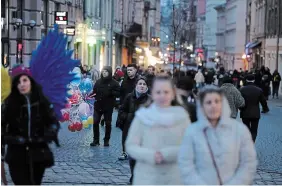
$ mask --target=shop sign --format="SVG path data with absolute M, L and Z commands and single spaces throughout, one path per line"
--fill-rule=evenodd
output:
M 65 29 L 64 28 L 64 33 L 69 36 L 74 36 L 75 34 L 75 27 L 70 27 Z
M 68 23 L 68 12 L 55 12 L 55 23 L 59 25 L 67 25 Z

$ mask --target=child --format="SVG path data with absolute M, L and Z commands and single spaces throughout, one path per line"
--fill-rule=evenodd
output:
M 131 125 L 126 142 L 126 150 L 130 157 L 136 160 L 136 165 L 134 171 L 133 185 L 181 185 L 179 170 L 177 163 L 177 158 L 184 131 L 190 123 L 189 116 L 183 107 L 181 107 L 176 99 L 175 87 L 170 77 L 166 76 L 155 77 L 152 86 L 152 102 L 148 107 L 139 109 L 135 114 L 135 117 Z

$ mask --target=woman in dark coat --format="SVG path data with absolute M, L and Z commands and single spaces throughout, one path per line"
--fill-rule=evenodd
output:
M 128 155 L 127 155 L 125 147 L 125 143 L 132 120 L 133 122 L 134 116 L 136 111 L 149 100 L 148 87 L 147 81 L 145 77 L 141 77 L 137 79 L 134 91 L 133 92 L 128 94 L 119 110 L 119 115 L 122 121 L 123 121 L 121 126 L 119 127 L 123 130 L 122 137 L 122 144 L 123 152 L 121 156 L 120 155 L 119 160 L 123 160 L 127 159 Z M 133 176 L 133 172 L 135 164 L 135 160 L 131 159 L 130 160 L 130 167 L 132 175 L 130 179 L 130 182 L 132 182 Z
M 1 146 L 7 145 L 8 147 L 5 156 L 5 160 L 9 167 L 11 178 L 15 185 L 40 185 L 46 168 L 51 167 L 54 163 L 53 155 L 48 145 L 53 141 L 58 145 L 57 136 L 59 128 L 59 124 L 53 111 L 52 106 L 44 96 L 40 88 L 28 74 L 21 74 L 13 78 L 12 85 L 12 89 L 10 94 L 4 102 L 2 106 L 2 111 L 1 126 L 2 132 L 1 136 L 2 140 Z

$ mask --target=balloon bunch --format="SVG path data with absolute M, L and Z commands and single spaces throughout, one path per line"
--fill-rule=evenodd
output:
M 69 86 L 70 88 L 70 92 L 71 96 L 68 100 L 69 102 L 66 106 L 62 111 L 63 118 L 60 122 L 66 122 L 69 124 L 68 127 L 69 131 L 73 132 L 77 131 L 81 131 L 83 129 L 91 129 L 92 126 L 94 122 L 93 114 L 94 110 L 94 99 L 88 97 L 88 95 L 92 92 L 93 88 L 93 82 L 88 78 L 81 78 L 82 76 L 80 69 L 76 67 L 72 72 L 72 73 L 76 73 L 77 78 L 76 80 L 71 82 Z

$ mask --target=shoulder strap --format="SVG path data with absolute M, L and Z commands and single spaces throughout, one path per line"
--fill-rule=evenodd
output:
M 204 132 L 204 134 L 209 150 L 210 155 L 212 159 L 214 167 L 216 170 L 217 176 L 219 181 L 219 185 L 223 185 L 219 170 L 215 160 L 214 155 L 209 142 L 208 139 L 207 134 L 206 132 L 208 128 L 205 128 L 203 132 Z

